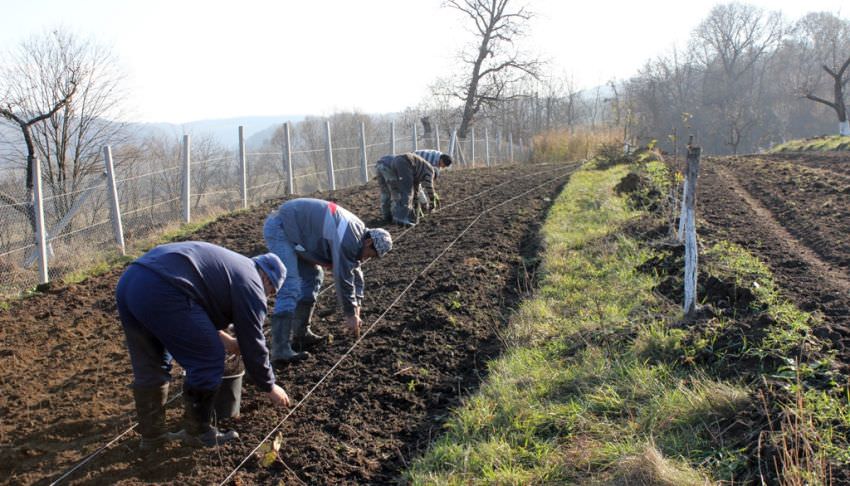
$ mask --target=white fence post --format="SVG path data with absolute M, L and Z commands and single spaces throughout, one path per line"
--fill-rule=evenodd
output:
M 508 139 L 509 153 L 509 157 L 510 163 L 514 163 L 514 149 L 512 136 L 512 132 L 509 132 Z
M 485 163 L 487 167 L 491 166 L 490 152 L 489 137 L 489 132 L 488 128 L 485 128 L 484 136 L 485 146 Z
M 449 155 L 454 158 L 455 156 L 457 140 L 457 131 L 453 130 L 450 138 L 449 145 Z
M 332 148 L 331 133 L 330 123 L 329 119 L 326 123 L 326 148 L 327 168 L 327 172 L 329 187 L 330 190 L 335 190 L 336 188 L 334 171 L 333 160 Z
M 439 132 L 439 125 L 435 123 L 434 127 L 435 133 L 435 146 L 436 150 L 441 151 L 441 144 Z
M 33 182 L 36 227 L 35 232 L 38 258 L 39 272 L 39 284 L 44 284 L 49 281 L 48 268 L 46 228 L 44 218 L 43 191 L 41 177 L 41 166 L 40 159 L 37 157 L 33 159 Z
M 419 149 L 418 148 L 418 133 L 416 123 L 414 122 L 412 126 L 412 136 L 413 134 L 412 151 L 414 152 Z
M 471 149 L 470 164 L 473 169 L 475 166 L 475 128 L 471 127 L 470 131 L 471 139 Z
M 108 186 L 110 193 L 110 200 L 114 235 L 122 255 L 126 255 L 119 200 L 118 196 L 111 149 L 110 145 L 103 148 L 104 156 L 104 161 L 106 166 L 108 181 Z
M 247 172 L 247 157 L 245 148 L 244 131 L 244 126 L 238 126 L 239 148 L 240 171 L 241 185 L 242 208 L 248 208 Z
M 191 223 L 191 185 L 190 140 L 190 135 L 184 133 L 183 142 L 182 158 L 183 168 L 183 223 Z
M 284 133 L 285 147 L 283 152 L 284 158 L 284 168 L 287 174 L 288 186 L 288 191 L 289 195 L 295 194 L 294 181 L 292 158 L 291 144 L 290 129 L 289 122 L 285 122 L 283 127 L 284 129 Z
M 361 163 L 360 167 L 361 177 L 363 184 L 367 184 L 369 180 L 367 155 L 366 150 L 365 122 L 361 121 L 360 126 L 360 141 Z
M 396 152 L 396 148 L 395 127 L 395 123 L 393 120 L 390 124 L 390 154 L 395 156 Z
M 497 131 L 497 151 L 496 149 L 497 154 L 496 158 L 498 163 L 504 163 L 503 148 L 503 139 L 502 141 L 503 135 L 502 130 L 500 127 Z
M 700 147 L 688 145 L 687 158 L 687 174 L 686 185 L 688 186 L 687 197 L 683 204 L 686 208 L 685 243 L 685 268 L 684 289 L 685 293 L 684 308 L 686 316 L 692 317 L 697 307 L 697 272 L 698 252 L 695 222 L 695 213 L 697 182 L 700 160 Z

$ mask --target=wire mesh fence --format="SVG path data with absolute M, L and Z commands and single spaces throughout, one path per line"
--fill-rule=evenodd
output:
M 169 228 L 174 228 L 185 222 L 187 216 L 192 220 L 204 219 L 288 194 L 309 194 L 316 191 L 360 185 L 376 176 L 374 162 L 384 155 L 424 149 L 440 149 L 459 161 L 454 167 L 483 167 L 527 159 L 527 150 L 504 141 L 481 138 L 453 142 L 452 134 L 402 134 L 387 126 L 367 130 L 347 128 L 329 138 L 318 129 L 312 135 L 293 139 L 290 150 L 272 143 L 260 150 L 241 152 L 231 150 L 207 151 L 191 155 L 187 164 L 183 154 L 192 152 L 188 136 L 183 140 L 189 147 L 173 146 L 144 155 L 128 156 L 119 150 L 114 161 L 114 183 L 117 193 L 117 209 L 113 205 L 107 173 L 92 173 L 75 181 L 75 187 L 58 191 L 55 185 L 47 184 L 42 202 L 46 232 L 48 281 L 58 280 L 92 267 L 96 263 L 119 254 L 122 247 L 134 248 L 146 244 Z M 37 207 L 23 180 L 23 167 L 0 171 L 0 265 L 0 296 L 18 295 L 40 283 L 35 211 Z M 293 183 L 290 189 L 288 169 L 291 162 Z M 188 176 L 188 195 L 184 185 Z

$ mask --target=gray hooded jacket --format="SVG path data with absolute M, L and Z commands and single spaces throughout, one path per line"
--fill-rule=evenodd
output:
M 345 209 L 332 202 L 309 198 L 299 198 L 284 203 L 276 215 L 287 238 L 293 245 L 299 257 L 314 264 L 325 265 L 332 265 L 337 297 L 346 316 L 354 315 L 354 307 L 359 306 L 363 298 L 364 279 L 359 259 L 366 228 L 361 220 Z

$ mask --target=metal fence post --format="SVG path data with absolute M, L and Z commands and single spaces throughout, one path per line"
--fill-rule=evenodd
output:
M 247 165 L 244 135 L 244 126 L 238 126 L 239 146 L 239 152 L 240 170 L 241 186 L 242 208 L 248 208 L 247 172 Z
M 39 284 L 44 284 L 49 281 L 48 268 L 46 227 L 44 219 L 43 191 L 41 177 L 41 166 L 40 159 L 37 157 L 33 159 L 33 183 L 36 227 L 35 232 L 38 259 L 39 277 Z
M 369 179 L 368 168 L 367 163 L 366 143 L 365 128 L 365 122 L 361 121 L 360 126 L 360 141 L 361 163 L 360 167 L 361 177 L 363 184 L 368 183 Z
M 283 152 L 284 158 L 284 168 L 287 174 L 288 190 L 289 195 L 295 194 L 294 181 L 292 158 L 291 143 L 290 130 L 289 121 L 283 124 L 284 132 L 285 147 Z
M 113 228 L 116 241 L 120 249 L 122 255 L 125 255 L 125 246 L 119 201 L 114 171 L 114 167 L 111 150 L 111 146 L 105 146 L 103 150 L 108 180 L 108 186 L 110 193 L 110 198 Z
M 183 223 L 191 223 L 191 207 L 190 203 L 191 199 L 191 178 L 190 155 L 190 135 L 184 133 L 182 152 L 183 174 Z
M 684 290 L 685 294 L 684 309 L 686 315 L 691 318 L 697 309 L 697 274 L 698 252 L 695 219 L 696 193 L 701 151 L 700 147 L 688 145 L 687 158 L 687 176 L 686 183 L 688 187 L 686 200 L 683 202 L 686 208 L 685 241 L 685 267 Z
M 393 120 L 390 124 L 390 154 L 395 156 L 396 152 L 396 148 L 395 127 L 395 123 Z
M 439 125 L 435 123 L 434 127 L 435 139 L 435 146 L 436 150 L 441 151 L 441 144 L 439 132 Z
M 335 190 L 336 188 L 333 161 L 332 145 L 331 134 L 330 122 L 329 119 L 326 123 L 326 146 L 327 168 L 327 172 L 329 187 L 330 190 Z

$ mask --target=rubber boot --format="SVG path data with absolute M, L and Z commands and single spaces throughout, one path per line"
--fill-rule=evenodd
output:
M 212 416 L 214 409 L 214 400 L 218 389 L 210 390 L 202 390 L 184 387 L 184 427 L 179 434 L 182 441 L 186 444 L 193 447 L 214 447 L 238 439 L 238 433 L 233 430 L 222 431 L 211 424 Z
M 311 329 L 310 324 L 315 306 L 315 302 L 299 302 L 296 307 L 293 319 L 294 319 L 293 342 L 295 349 L 302 350 L 327 340 L 327 336 L 319 335 L 315 334 Z
M 166 426 L 165 405 L 167 401 L 169 384 L 165 383 L 159 387 L 145 388 L 133 388 L 133 393 L 139 425 L 137 429 L 141 436 L 139 449 L 143 452 L 149 452 L 157 449 L 175 438 L 173 434 L 169 433 Z
M 414 222 L 410 221 L 410 210 L 408 206 L 402 202 L 398 201 L 393 201 L 393 222 L 398 225 L 405 227 L 409 227 L 416 226 Z
M 309 353 L 303 352 L 295 352 L 291 346 L 291 339 L 293 334 L 294 318 L 294 314 L 283 313 L 272 315 L 271 320 L 272 348 L 270 353 L 272 365 L 278 365 L 302 361 L 309 357 Z
M 391 200 L 389 196 L 385 197 L 382 193 L 381 200 L 381 210 L 382 216 L 385 222 L 391 223 L 393 221 L 391 207 Z

